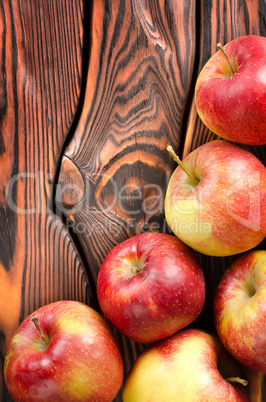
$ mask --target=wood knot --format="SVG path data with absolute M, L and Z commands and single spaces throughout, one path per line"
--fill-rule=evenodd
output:
M 63 156 L 60 170 L 55 199 L 56 206 L 65 213 L 67 208 L 67 210 L 72 210 L 75 206 L 81 202 L 84 197 L 85 193 L 85 185 L 84 180 L 80 171 L 76 165 L 67 157 Z

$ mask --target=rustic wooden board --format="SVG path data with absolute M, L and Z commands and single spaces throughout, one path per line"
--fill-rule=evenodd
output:
M 165 148 L 169 143 L 183 156 L 203 143 L 216 137 L 203 126 L 196 113 L 193 97 L 195 81 L 200 70 L 209 57 L 216 51 L 216 45 L 248 33 L 266 35 L 266 0 L 121 0 L 84 2 L 80 0 L 25 2 L 21 0 L 6 0 L 0 7 L 0 225 L 2 235 L 0 242 L 0 340 L 2 365 L 7 343 L 20 321 L 35 308 L 51 301 L 66 298 L 90 302 L 95 289 L 99 268 L 108 251 L 121 241 L 143 231 L 169 231 L 164 216 L 163 204 L 167 184 L 175 165 Z M 194 325 L 214 331 L 211 301 L 215 287 L 232 258 L 214 258 L 201 256 L 205 271 L 207 284 L 207 302 L 201 315 Z M 145 346 L 130 341 L 115 331 L 123 352 L 126 374 Z M 265 146 L 250 149 L 265 162 Z M 263 398 L 256 386 L 255 378 L 252 398 L 258 402 Z M 2 383 L 2 401 L 10 399 Z M 61 168 L 57 182 L 58 163 Z M 121 400 L 121 392 L 116 399 Z
M 141 230 L 162 229 L 163 213 L 163 198 L 166 185 L 173 167 L 173 163 L 165 148 L 170 142 L 177 148 L 180 142 L 182 118 L 189 89 L 194 65 L 195 49 L 195 1 L 144 2 L 140 1 L 119 1 L 105 2 L 97 0 L 93 3 L 91 52 L 84 103 L 79 122 L 72 140 L 66 149 L 59 180 L 59 190 L 57 194 L 57 204 L 60 208 L 60 197 L 64 212 L 69 219 L 73 219 L 77 234 L 84 247 L 95 282 L 99 268 L 107 252 L 119 242 Z M 71 200 L 67 201 L 71 181 L 77 193 L 76 204 L 71 204 Z M 82 189 L 76 183 L 76 177 L 83 178 Z
M 110 2 L 95 0 L 93 4 L 91 51 L 84 102 L 80 119 L 72 140 L 65 151 L 59 178 L 57 197 L 57 205 L 65 214 L 70 225 L 72 225 L 83 248 L 95 285 L 100 266 L 107 253 L 117 244 L 129 237 L 143 231 L 166 231 L 163 203 L 167 184 L 174 165 L 166 150 L 170 142 L 177 149 L 180 143 L 183 117 L 192 77 L 195 55 L 195 1 L 182 1 L 178 0 L 164 1 L 126 1 L 114 0 Z M 143 349 L 143 345 L 137 345 L 117 333 L 123 353 L 126 374 L 138 355 Z
M 79 100 L 81 85 L 83 38 L 83 2 L 78 0 L 56 1 L 33 1 L 7 0 L 0 4 L 0 208 L 0 342 L 1 352 L 0 356 L 1 372 L 0 391 L 1 401 L 10 400 L 3 382 L 3 361 L 7 345 L 18 325 L 27 315 L 43 304 L 62 299 L 71 299 L 90 303 L 90 287 L 85 269 L 74 243 L 61 219 L 53 211 L 54 187 L 58 165 L 63 146 L 73 120 Z

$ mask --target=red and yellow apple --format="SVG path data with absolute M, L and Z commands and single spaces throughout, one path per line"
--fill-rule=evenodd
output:
M 199 147 L 186 156 L 182 162 L 187 172 L 180 166 L 176 168 L 171 177 L 167 189 L 165 199 L 165 214 L 166 220 L 171 229 L 178 238 L 192 248 L 204 254 L 215 256 L 227 256 L 237 254 L 251 249 L 258 245 L 264 238 L 266 234 L 266 170 L 262 162 L 254 155 L 240 146 L 224 140 L 214 140 Z
M 82 303 L 73 301 L 59 301 L 44 306 L 37 310 L 29 316 L 20 324 L 11 341 L 5 358 L 4 369 L 5 381 L 11 397 L 16 401 L 50 401 L 54 402 L 77 401 L 101 401 L 111 402 L 117 394 L 122 384 L 123 378 L 123 362 L 117 342 L 111 330 L 100 314 L 90 307 Z
M 202 310 L 205 298 L 205 280 L 201 264 L 193 251 L 174 236 L 167 234 L 151 232 L 134 236 L 120 243 L 109 252 L 102 264 L 98 275 L 97 292 L 99 304 L 103 313 L 113 326 L 130 339 L 137 342 L 148 343 L 167 337 L 186 326 L 195 320 Z
M 225 350 L 217 337 L 199 329 L 185 329 L 168 338 L 152 345 L 139 356 L 126 379 L 122 397 L 124 402 L 133 402 L 137 401 L 146 402 L 150 401 L 155 402 L 183 401 L 187 402 L 204 401 L 228 402 L 245 401 L 249 400 L 246 390 L 242 384 L 246 385 L 246 381 L 242 379 L 237 363 Z
M 266 372 L 266 250 L 253 250 L 238 257 L 226 271 L 223 276 L 216 291 L 214 299 L 214 311 L 215 323 L 219 337 L 227 350 L 239 361 L 243 364 L 252 368 L 257 371 Z
M 198 113 L 203 122 L 209 129 L 222 138 L 239 143 L 251 145 L 259 145 L 266 144 L 266 37 L 255 35 L 247 35 L 232 40 L 219 50 L 210 58 L 202 69 L 198 77 L 195 88 L 195 102 Z

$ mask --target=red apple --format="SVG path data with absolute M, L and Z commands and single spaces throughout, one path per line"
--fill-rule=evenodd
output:
M 228 43 L 211 57 L 202 69 L 198 77 L 195 88 L 195 101 L 197 110 L 200 117 L 206 126 L 217 135 L 228 140 L 239 143 L 253 145 L 259 145 L 266 144 L 266 37 L 251 35 L 236 38 Z
M 4 374 L 8 390 L 15 401 L 50 401 L 54 402 L 77 401 L 106 401 L 110 402 L 114 399 L 122 384 L 123 378 L 123 363 L 118 345 L 110 328 L 97 312 L 83 303 L 72 301 L 59 301 L 44 306 L 34 312 L 22 322 L 13 336 L 6 355 L 4 366 Z
M 214 311 L 215 323 L 219 337 L 226 348 L 235 358 L 243 364 L 252 368 L 258 371 L 266 372 L 266 251 L 262 250 L 253 250 L 238 257 L 225 273 L 222 278 L 215 293 L 214 302 Z
M 180 240 L 201 253 L 214 256 L 226 256 L 240 253 L 251 249 L 258 245 L 264 238 L 266 233 L 266 170 L 262 162 L 250 152 L 237 145 L 224 140 L 214 140 L 199 147 L 186 156 L 183 161 L 184 168 L 188 170 L 191 177 L 179 166 L 174 170 L 168 185 L 165 200 L 165 214 L 167 222 L 171 229 Z
M 197 318 L 203 308 L 205 296 L 205 280 L 202 268 L 194 252 L 172 235 L 160 233 L 142 233 L 124 241 L 112 249 L 106 257 L 99 271 L 97 287 L 97 293 L 100 306 L 107 319 L 123 334 L 135 342 L 149 343 L 166 337 L 185 327 Z
M 201 401 L 232 402 L 249 400 L 246 390 L 240 383 L 246 385 L 246 380 L 241 380 L 239 368 L 234 359 L 225 350 L 217 337 L 197 329 L 185 329 L 174 335 L 151 346 L 140 355 L 133 366 L 126 380 L 123 392 L 123 402 L 133 402 L 137 401 L 146 402 L 151 401 L 156 402 L 183 401 L 188 402 Z

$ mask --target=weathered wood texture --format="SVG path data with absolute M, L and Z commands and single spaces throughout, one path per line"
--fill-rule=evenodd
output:
M 2 233 L 0 240 L 0 332 L 2 365 L 7 343 L 18 324 L 27 314 L 40 305 L 57 299 L 72 298 L 90 303 L 90 287 L 94 292 L 100 266 L 108 251 L 121 241 L 143 231 L 168 231 L 163 208 L 166 187 L 175 164 L 165 149 L 169 143 L 183 156 L 203 143 L 216 137 L 203 126 L 197 115 L 193 99 L 195 80 L 202 66 L 215 51 L 217 42 L 225 43 L 234 38 L 248 33 L 266 35 L 266 0 L 94 0 L 90 2 L 79 0 L 57 0 L 25 2 L 21 0 L 5 0 L 0 6 L 0 226 Z M 207 302 L 202 313 L 193 325 L 213 330 L 212 303 L 213 292 L 222 274 L 233 258 L 215 258 L 200 256 L 204 266 L 207 284 Z M 126 374 L 145 346 L 130 341 L 115 331 L 123 352 Z M 252 149 L 266 164 L 264 146 Z M 55 216 L 54 195 L 56 205 L 64 215 Z M 258 391 L 254 391 L 253 400 L 263 400 Z M 2 401 L 9 398 L 2 385 Z M 59 161 L 61 165 L 58 181 L 56 175 Z M 79 255 L 83 257 L 86 264 L 87 275 Z M 83 23 L 85 5 L 89 11 Z
M 195 1 L 180 0 L 143 2 L 138 0 L 105 2 L 98 0 L 93 2 L 92 25 L 92 38 L 91 51 L 84 102 L 80 119 L 72 140 L 66 148 L 64 162 L 60 173 L 56 204 L 60 207 L 60 196 L 68 224 L 72 225 L 85 252 L 87 261 L 95 283 L 100 266 L 107 253 L 118 243 L 133 235 L 142 231 L 166 231 L 163 204 L 167 184 L 174 165 L 165 148 L 171 143 L 177 149 L 180 143 L 182 121 L 193 72 L 195 53 Z M 143 349 L 143 345 L 137 345 L 117 333 L 124 356 L 126 374 L 136 357 Z M 72 196 L 79 201 L 71 207 L 64 199 L 69 199 L 69 189 L 72 181 Z M 79 170 L 84 180 L 83 191 L 78 184 Z M 77 168 L 70 168 L 70 162 Z
M 84 247 L 96 283 L 99 268 L 107 252 L 119 242 L 141 230 L 162 229 L 163 215 L 163 200 L 167 181 L 174 166 L 166 151 L 166 146 L 171 142 L 176 149 L 180 144 L 182 118 L 193 71 L 195 52 L 195 1 L 144 2 L 135 0 L 126 2 L 116 0 L 109 2 L 97 0 L 93 3 L 91 52 L 84 103 L 78 126 L 73 137 L 64 154 L 69 160 L 68 165 L 63 164 L 60 174 L 57 202 L 59 206 L 60 196 L 64 197 L 69 188 L 70 181 L 74 184 L 73 188 L 80 194 L 79 203 L 63 211 L 73 222 L 80 240 Z M 69 177 L 68 172 L 73 173 L 69 166 L 71 162 L 80 171 L 85 183 L 81 192 L 75 178 Z
M 83 37 L 83 1 L 64 0 L 36 1 L 4 0 L 0 5 L 0 229 L 0 295 L 1 401 L 9 400 L 3 381 L 3 361 L 7 345 L 18 325 L 27 315 L 43 304 L 62 299 L 72 299 L 90 303 L 90 287 L 84 267 L 74 243 L 62 221 L 53 212 L 54 185 L 62 148 L 73 120 L 79 100 L 81 84 Z

